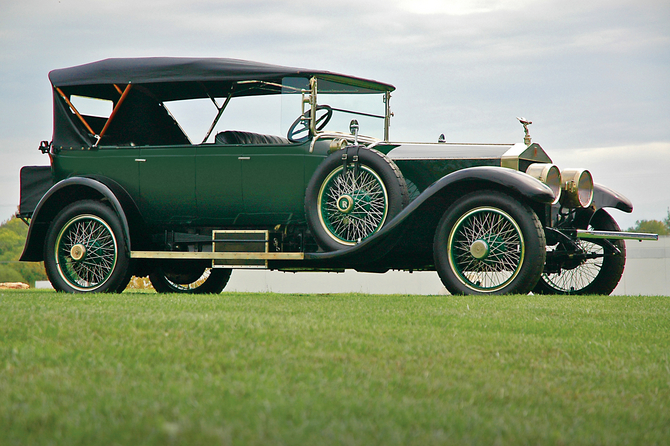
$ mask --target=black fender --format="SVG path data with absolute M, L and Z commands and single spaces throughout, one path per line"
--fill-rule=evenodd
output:
M 594 190 L 593 205 L 596 211 L 606 207 L 615 208 L 627 213 L 631 213 L 633 209 L 632 202 L 627 198 L 621 194 L 607 187 L 597 183 L 594 183 Z
M 419 224 L 413 232 L 428 233 L 431 240 L 438 222 L 444 212 L 452 202 L 469 192 L 488 189 L 507 192 L 531 205 L 538 205 L 544 207 L 552 203 L 555 196 L 549 187 L 540 181 L 522 172 L 503 167 L 479 166 L 460 170 L 447 175 L 438 180 L 427 188 L 392 220 L 385 225 L 381 230 L 357 245 L 340 250 L 323 253 L 305 253 L 305 260 L 328 261 L 347 261 L 342 264 L 362 264 L 382 256 L 390 250 L 384 247 L 387 237 L 396 237 L 407 227 L 406 223 Z
M 594 192 L 592 204 L 587 208 L 576 209 L 575 218 L 573 224 L 575 228 L 586 229 L 595 215 L 599 212 L 605 212 L 603 208 L 615 208 L 627 213 L 631 213 L 633 209 L 632 203 L 628 198 L 609 188 L 595 182 L 594 187 Z M 552 209 L 552 214 L 555 218 L 560 210 L 560 204 L 555 204 Z
M 503 167 L 485 166 L 479 166 L 459 170 L 443 177 L 427 188 L 417 199 L 425 195 L 432 196 L 447 188 L 453 188 L 456 184 L 472 190 L 496 187 L 502 188 L 532 202 L 540 204 L 550 204 L 554 199 L 554 195 L 549 186 L 523 172 Z
M 84 199 L 103 199 L 107 201 L 118 216 L 121 222 L 129 256 L 131 249 L 130 227 L 127 217 L 127 211 L 136 212 L 137 208 L 134 202 L 122 186 L 110 179 L 98 177 L 70 177 L 57 183 L 47 191 L 38 203 L 31 219 L 26 242 L 20 261 L 43 261 L 44 242 L 49 225 L 59 211 L 67 204 Z

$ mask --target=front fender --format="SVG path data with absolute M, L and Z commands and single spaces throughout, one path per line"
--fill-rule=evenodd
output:
M 484 188 L 488 186 L 497 186 L 521 196 L 526 199 L 536 203 L 549 204 L 554 201 L 554 195 L 549 186 L 534 178 L 522 172 L 508 168 L 488 166 L 480 166 L 463 169 L 444 176 L 426 189 L 417 199 L 426 195 L 426 199 L 449 187 L 459 184 L 464 186 L 471 185 L 475 188 Z
M 126 240 L 126 246 L 129 254 L 131 250 L 131 242 L 129 226 L 123 207 L 112 189 L 117 187 L 105 185 L 100 179 L 85 177 L 72 177 L 63 180 L 51 187 L 40 200 L 31 219 L 26 242 L 20 261 L 43 261 L 44 242 L 48 228 L 51 222 L 62 208 L 70 203 L 84 199 L 106 199 L 120 219 Z
M 593 206 L 595 206 L 595 211 L 606 207 L 615 208 L 627 213 L 631 213 L 633 209 L 632 203 L 629 199 L 617 192 L 607 187 L 596 183 L 594 186 L 594 191 Z
M 361 263 L 361 259 L 376 259 L 388 252 L 383 243 L 389 237 L 397 237 L 406 227 L 409 221 L 421 226 L 411 228 L 413 233 L 429 233 L 431 239 L 439 219 L 450 204 L 468 192 L 489 189 L 504 191 L 528 201 L 543 205 L 553 203 L 554 195 L 550 188 L 540 181 L 524 173 L 507 168 L 487 166 L 481 166 L 463 169 L 444 176 L 427 188 L 392 220 L 385 225 L 380 231 L 356 245 L 336 251 L 321 253 L 306 253 L 305 258 L 309 260 L 324 261 L 345 261 L 353 263 Z

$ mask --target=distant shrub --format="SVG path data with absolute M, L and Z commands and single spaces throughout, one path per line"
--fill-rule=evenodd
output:
M 665 219 L 661 221 L 657 220 L 637 220 L 635 225 L 629 228 L 628 227 L 628 231 L 635 232 L 640 232 L 655 233 L 661 235 L 670 235 L 670 208 L 668 208 L 667 214 Z
M 23 282 L 34 286 L 35 281 L 40 280 L 47 280 L 45 270 L 42 262 L 17 262 L 20 256 L 24 247 L 28 231 L 28 226 L 23 223 L 20 219 L 13 217 L 0 225 L 0 282 Z

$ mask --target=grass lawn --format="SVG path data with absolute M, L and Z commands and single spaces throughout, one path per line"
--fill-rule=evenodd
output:
M 120 295 L 64 295 L 50 291 L 0 291 L 0 445 L 114 445 L 170 444 L 297 445 L 566 444 L 668 444 L 670 440 L 670 297 L 619 296 L 603 297 L 510 296 L 482 298 L 443 296 L 297 295 L 225 293 L 218 296 L 185 296 L 127 292 Z

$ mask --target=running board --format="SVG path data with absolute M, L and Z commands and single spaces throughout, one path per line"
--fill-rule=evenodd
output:
M 213 250 L 205 252 L 177 251 L 131 251 L 131 258 L 146 259 L 193 260 L 211 260 L 213 268 L 233 267 L 238 268 L 267 268 L 268 261 L 291 260 L 304 260 L 304 252 L 286 252 L 282 251 L 281 235 L 264 230 L 213 230 L 211 240 Z
M 299 260 L 304 260 L 304 253 L 274 252 L 267 253 L 265 252 L 190 252 L 168 251 L 131 251 L 131 258 L 144 259 L 153 259 L 200 260 Z
M 598 239 L 621 240 L 637 240 L 641 241 L 646 240 L 654 241 L 658 240 L 658 235 L 650 233 L 638 233 L 630 232 L 610 231 L 588 230 L 581 230 L 577 229 L 577 238 L 584 239 Z

